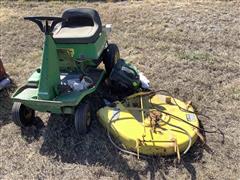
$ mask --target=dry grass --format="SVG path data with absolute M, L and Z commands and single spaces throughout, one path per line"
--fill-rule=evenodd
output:
M 0 9 L 1 49 L 4 65 L 18 87 L 32 72 L 40 64 L 39 57 L 42 44 L 42 35 L 35 25 L 23 21 L 22 17 L 29 15 L 60 15 L 65 8 L 72 7 L 95 7 L 100 13 L 104 23 L 113 23 L 113 32 L 109 40 L 118 44 L 120 48 L 122 56 L 132 62 L 150 78 L 154 87 L 168 90 L 173 93 L 175 97 L 186 100 L 192 100 L 198 111 L 213 118 L 212 122 L 203 118 L 204 129 L 215 125 L 222 129 L 225 135 L 225 143 L 221 145 L 221 137 L 216 134 L 207 134 L 208 145 L 214 153 L 199 145 L 195 145 L 179 165 L 175 165 L 173 158 L 157 158 L 153 160 L 138 160 L 134 157 L 120 153 L 114 149 L 107 139 L 104 129 L 95 121 L 91 131 L 88 135 L 77 138 L 72 122 L 57 116 L 49 116 L 43 113 L 38 114 L 44 124 L 39 121 L 36 125 L 24 130 L 18 129 L 10 120 L 11 101 L 7 98 L 0 97 L 0 135 L 1 141 L 0 150 L 1 154 L 0 179 L 7 179 L 77 179 L 108 179 L 191 179 L 240 179 L 240 155 L 239 151 L 240 145 L 240 109 L 240 73 L 239 69 L 240 47 L 240 1 L 189 1 L 185 0 L 173 1 L 162 1 L 123 2 L 115 3 L 39 2 L 3 2 Z

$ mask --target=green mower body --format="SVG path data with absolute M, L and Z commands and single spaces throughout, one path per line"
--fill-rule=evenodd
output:
M 45 35 L 45 39 L 43 47 L 42 58 L 42 65 L 36 70 L 32 74 L 25 85 L 17 89 L 15 93 L 12 96 L 12 100 L 25 106 L 26 108 L 42 112 L 46 112 L 60 114 L 74 114 L 77 108 L 83 100 L 86 102 L 86 98 L 90 95 L 95 92 L 106 75 L 105 70 L 97 68 L 102 61 L 105 62 L 109 61 L 107 37 L 107 33 L 103 29 L 98 15 L 95 10 L 83 9 L 69 9 L 68 12 L 63 14 L 62 18 L 56 17 L 26 17 L 25 19 L 35 22 Z M 78 78 L 80 76 L 88 76 L 92 81 L 92 85 L 86 89 L 76 91 L 74 90 L 62 92 L 61 87 L 64 79 Z M 20 106 L 16 106 L 19 112 L 17 116 L 21 116 Z M 56 30 L 56 26 L 60 25 L 61 27 Z M 16 112 L 13 112 L 13 117 L 16 116 Z M 42 21 L 46 22 L 44 27 Z M 51 25 L 47 24 L 52 21 Z M 93 22 L 86 24 L 92 20 Z
M 92 93 L 96 90 L 101 81 L 103 80 L 105 72 L 102 70 L 96 68 L 99 63 L 101 55 L 106 46 L 107 38 L 106 33 L 103 33 L 95 43 L 89 44 L 55 44 L 55 43 L 51 35 L 47 35 L 45 39 L 42 58 L 42 66 L 33 73 L 28 80 L 27 84 L 17 89 L 15 93 L 12 96 L 13 101 L 20 102 L 25 105 L 35 110 L 43 112 L 59 113 L 70 114 L 74 113 L 75 107 L 80 103 L 83 98 Z M 81 91 L 74 91 L 70 93 L 64 93 L 60 94 L 58 90 L 58 86 L 60 83 L 60 77 L 61 73 L 81 74 L 88 73 L 95 81 L 95 85 L 87 90 Z M 80 55 L 87 57 L 82 60 L 75 61 L 77 54 L 82 54 Z

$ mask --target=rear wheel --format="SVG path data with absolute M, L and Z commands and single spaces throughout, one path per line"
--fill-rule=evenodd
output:
M 104 62 L 106 72 L 108 76 L 109 76 L 111 72 L 113 67 L 116 63 L 119 58 L 120 60 L 120 55 L 119 50 L 116 44 L 109 44 L 107 48 L 104 50 L 103 55 L 103 64 Z
M 91 113 L 90 104 L 87 102 L 83 102 L 85 103 L 82 103 L 76 108 L 74 121 L 76 130 L 79 135 L 81 135 L 85 134 L 89 131 L 91 123 L 92 118 Z
M 23 127 L 29 126 L 33 124 L 33 121 L 35 117 L 35 111 L 33 109 L 29 108 L 28 107 L 24 105 L 19 102 L 15 102 L 13 105 L 12 110 L 12 119 L 14 123 L 18 126 Z

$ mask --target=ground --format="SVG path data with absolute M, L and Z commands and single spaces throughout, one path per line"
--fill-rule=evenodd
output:
M 156 89 L 164 89 L 169 91 L 176 97 L 183 100 L 191 100 L 197 111 L 212 118 L 201 118 L 201 122 L 206 130 L 215 126 L 221 129 L 225 136 L 224 143 L 220 134 L 206 134 L 207 146 L 197 143 L 187 155 L 183 157 L 181 164 L 176 164 L 175 157 L 165 158 L 139 159 L 135 157 L 118 152 L 111 144 L 107 138 L 105 131 L 96 120 L 93 124 L 90 133 L 85 136 L 78 137 L 72 122 L 59 116 L 39 113 L 36 125 L 22 130 L 15 126 L 11 121 L 11 108 L 12 104 L 6 93 L 2 92 L 0 99 L 0 150 L 1 154 L 0 179 L 7 179 L 103 179 L 239 179 L 240 175 L 240 120 L 240 73 L 239 69 L 240 47 L 240 1 L 214 1 L 210 0 L 196 1 L 187 0 L 171 1 L 157 1 L 150 0 L 146 1 L 121 2 L 115 3 L 44 2 L 1 1 L 0 11 L 1 55 L 4 65 L 15 84 L 14 89 L 24 83 L 27 78 L 40 63 L 39 57 L 41 52 L 43 36 L 35 25 L 23 20 L 23 16 L 34 15 L 60 15 L 63 10 L 70 7 L 92 7 L 98 10 L 104 23 L 112 23 L 114 29 L 108 41 L 118 44 L 122 57 L 133 63 L 151 80 L 152 86 Z

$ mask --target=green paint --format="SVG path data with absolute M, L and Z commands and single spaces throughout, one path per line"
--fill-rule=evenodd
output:
M 95 60 L 97 60 L 101 54 L 106 44 L 107 38 L 107 36 L 105 32 L 102 32 L 98 39 L 95 43 L 85 44 L 56 44 L 57 49 L 72 49 L 74 50 L 73 57 L 74 59 L 78 59 L 82 57 L 86 59 Z
M 40 68 L 38 69 L 29 77 L 28 82 L 31 83 L 38 85 L 39 84 L 40 76 Z
M 28 82 L 37 86 L 37 88 L 25 86 L 20 87 L 16 91 L 12 96 L 12 100 L 15 102 L 20 102 L 29 107 L 35 110 L 43 112 L 73 114 L 77 105 L 87 96 L 95 92 L 104 77 L 105 73 L 103 70 L 94 87 L 83 91 L 74 91 L 67 93 L 63 94 L 59 94 L 58 89 L 60 82 L 60 74 L 72 72 L 78 74 L 84 74 L 88 66 L 97 67 L 101 55 L 106 45 L 107 41 L 107 36 L 105 32 L 102 32 L 100 36 L 96 42 L 91 44 L 55 44 L 54 40 L 51 35 L 45 35 L 44 45 L 42 59 L 42 66 L 33 73 L 28 80 Z
M 57 87 L 60 83 L 60 74 L 58 62 L 58 58 L 55 44 L 53 38 L 52 39 L 51 35 L 46 35 L 44 44 L 42 60 L 42 65 L 40 79 L 38 93 L 38 98 L 41 99 L 48 100 L 53 99 L 57 94 L 58 96 Z
M 24 86 L 17 89 L 15 93 L 13 94 L 12 98 L 14 102 L 20 102 L 29 107 L 35 110 L 42 112 L 61 113 L 70 114 L 74 113 L 75 108 L 81 101 L 84 98 L 88 95 L 95 92 L 97 88 L 101 82 L 105 74 L 106 73 L 102 72 L 95 86 L 91 88 L 84 91 L 75 91 L 57 96 L 54 99 L 50 100 L 46 100 L 38 99 L 37 97 L 38 93 L 38 89 L 36 88 L 24 88 Z

